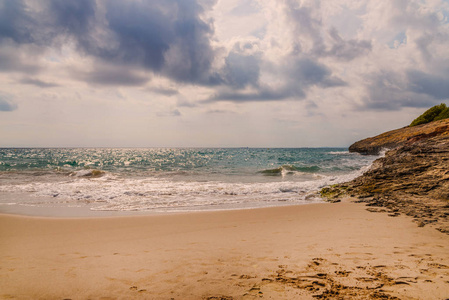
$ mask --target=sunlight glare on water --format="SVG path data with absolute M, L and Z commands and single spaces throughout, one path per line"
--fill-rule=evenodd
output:
M 0 194 L 5 201 L 0 201 L 0 209 L 6 206 L 37 206 L 41 207 L 62 206 L 84 207 L 97 211 L 189 211 L 213 209 L 247 208 L 310 203 L 321 201 L 317 195 L 318 189 L 327 185 L 350 180 L 361 174 L 372 162 L 376 157 L 353 154 L 339 148 L 258 149 L 244 148 L 164 148 L 144 149 L 74 148 L 76 149 L 0 149 Z

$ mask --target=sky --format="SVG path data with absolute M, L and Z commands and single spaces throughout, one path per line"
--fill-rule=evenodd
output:
M 316 0 L 0 0 L 0 147 L 346 147 L 358 140 L 407 125 L 429 107 L 442 103 L 449 104 L 449 0 L 391 0 L 387 1 L 351 0 L 320 1 Z

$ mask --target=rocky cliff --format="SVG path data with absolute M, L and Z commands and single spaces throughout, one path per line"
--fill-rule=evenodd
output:
M 391 150 L 386 152 L 385 156 L 376 160 L 370 170 L 360 177 L 350 182 L 323 189 L 320 193 L 328 198 L 337 199 L 344 196 L 357 197 L 359 202 L 366 202 L 372 212 L 387 212 L 392 216 L 403 214 L 413 217 L 419 226 L 430 225 L 441 231 L 449 234 L 449 120 L 443 120 L 423 125 L 391 131 L 373 138 L 367 139 L 353 144 L 352 151 L 363 153 L 374 153 L 385 147 L 395 147 Z
M 367 155 L 378 155 L 382 149 L 391 149 L 408 143 L 412 143 L 414 140 L 425 139 L 434 136 L 449 136 L 449 119 L 442 120 L 416 126 L 410 127 L 406 127 L 386 132 L 374 137 L 364 139 L 355 143 L 349 147 L 349 152 L 355 152 Z

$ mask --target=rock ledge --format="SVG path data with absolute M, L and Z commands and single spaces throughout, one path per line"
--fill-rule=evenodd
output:
M 449 121 L 447 119 L 419 126 L 391 131 L 381 135 L 355 143 L 351 150 L 362 153 L 376 153 L 384 147 L 393 147 L 384 157 L 377 159 L 366 173 L 350 182 L 326 188 L 321 191 L 321 195 L 335 200 L 344 196 L 358 197 L 358 202 L 366 202 L 371 212 L 387 212 L 393 217 L 403 214 L 413 217 L 413 219 L 420 227 L 428 225 L 434 227 L 440 231 L 449 234 Z M 381 207 L 379 210 L 373 207 Z
M 412 127 L 406 127 L 386 132 L 374 137 L 367 138 L 352 144 L 349 148 L 349 152 L 355 152 L 366 155 L 377 155 L 384 149 L 391 149 L 407 143 L 412 143 L 421 139 L 426 139 L 431 137 L 443 135 L 444 136 L 449 136 L 449 119 L 446 119 Z

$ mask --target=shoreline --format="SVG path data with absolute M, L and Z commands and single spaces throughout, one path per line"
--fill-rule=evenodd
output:
M 21 153 L 5 153 L 11 167 L 4 167 L 0 175 L 0 212 L 30 215 L 59 215 L 59 211 L 64 211 L 63 216 L 72 216 L 66 207 L 70 207 L 76 216 L 84 216 L 83 209 L 77 206 L 85 206 L 94 210 L 117 211 L 141 210 L 147 212 L 157 211 L 219 209 L 258 207 L 308 203 L 319 199 L 318 192 L 321 187 L 351 180 L 360 175 L 372 162 L 374 158 L 354 154 L 334 148 L 266 150 L 231 151 L 230 149 L 217 150 L 205 148 L 205 151 L 170 151 L 162 152 L 145 150 L 134 152 L 106 150 L 98 151 L 67 151 L 63 149 L 52 151 L 42 151 L 35 149 Z M 90 215 L 106 214 L 101 212 L 97 213 L 84 210 Z M 67 165 L 67 169 L 60 169 Z
M 195 210 L 177 211 L 157 211 L 153 212 L 147 211 L 92 211 L 95 213 L 99 212 L 112 213 L 117 212 L 117 215 L 109 215 L 77 216 L 71 217 L 50 215 L 48 216 L 44 215 L 0 212 L 0 218 L 2 217 L 39 219 L 46 220 L 81 220 L 108 219 L 133 218 L 146 218 L 189 215 L 204 214 L 213 214 L 253 211 L 289 208 L 292 208 L 300 206 L 319 205 L 332 205 L 333 202 L 323 201 L 321 202 L 315 202 L 304 204 L 291 204 L 271 206 L 240 208 L 216 209 Z M 80 207 L 81 210 L 85 210 L 89 208 Z M 48 209 L 48 207 L 38 207 L 44 209 Z M 60 209 L 57 207 L 51 207 L 55 209 Z M 347 198 L 345 202 L 349 201 Z M 73 207 L 69 208 L 73 210 Z
M 320 204 L 330 204 L 330 201 L 320 200 L 314 200 L 309 203 L 277 203 L 272 205 L 256 206 L 241 206 L 223 205 L 212 208 L 196 209 L 192 209 L 195 207 L 188 207 L 185 209 L 161 210 L 135 210 L 125 211 L 103 210 L 93 210 L 87 206 L 81 206 L 77 207 L 69 206 L 29 206 L 17 208 L 17 205 L 2 205 L 0 211 L 0 215 L 6 215 L 42 218 L 59 219 L 78 219 L 101 218 L 130 217 L 161 216 L 169 215 L 188 214 L 215 212 L 237 211 L 244 210 L 253 210 L 266 209 L 280 207 L 287 207 Z
M 449 252 L 449 237 L 428 227 L 419 228 L 406 215 L 392 218 L 387 215 L 367 211 L 365 205 L 346 200 L 335 204 L 325 203 L 256 209 L 141 216 L 78 218 L 54 218 L 21 216 L 0 214 L 0 259 L 4 262 L 0 270 L 1 298 L 90 299 L 253 299 L 257 298 L 292 299 L 306 299 L 348 297 L 355 299 L 395 297 L 407 299 L 446 299 L 449 295 Z

